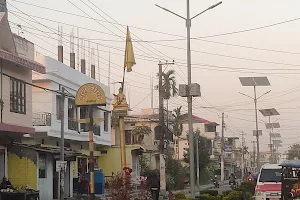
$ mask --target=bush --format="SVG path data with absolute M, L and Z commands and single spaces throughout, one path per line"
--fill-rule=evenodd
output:
M 223 200 L 239 200 L 243 199 L 243 195 L 241 191 L 231 191 L 227 196 L 223 197 Z
M 208 194 L 203 194 L 199 196 L 198 195 L 197 199 L 202 200 L 221 200 L 221 197 L 219 196 L 212 196 Z
M 222 194 L 222 196 L 226 196 L 231 192 L 233 191 L 231 190 L 226 190 L 228 191 L 223 191 Z
M 218 190 L 204 190 L 199 192 L 201 193 L 199 194 L 208 194 L 212 196 L 218 196 Z
M 242 182 L 240 186 L 240 188 L 239 186 L 236 190 L 235 188 L 236 191 L 241 191 L 249 193 L 253 195 L 254 195 L 255 191 L 255 188 L 256 184 L 252 182 Z
M 233 191 L 230 192 L 227 196 L 223 196 L 223 200 L 252 200 L 252 196 L 251 194 L 246 192 L 238 191 L 233 190 Z
M 181 192 L 177 193 L 175 195 L 175 200 L 186 199 L 185 193 Z

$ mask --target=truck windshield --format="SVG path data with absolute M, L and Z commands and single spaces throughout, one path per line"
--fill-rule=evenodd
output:
M 262 169 L 260 176 L 259 182 L 281 182 L 281 169 Z

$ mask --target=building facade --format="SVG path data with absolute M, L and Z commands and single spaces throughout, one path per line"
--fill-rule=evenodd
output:
M 161 135 L 158 128 L 159 120 L 159 109 L 142 109 L 141 113 L 135 114 L 129 114 L 125 119 L 125 134 L 126 152 L 126 156 L 127 166 L 133 169 L 133 176 L 139 179 L 140 173 L 140 166 L 139 159 L 142 154 L 145 157 L 149 164 L 151 169 L 159 169 L 160 162 L 159 161 L 159 151 L 160 139 Z M 115 158 L 120 158 L 120 139 L 119 130 L 117 126 L 112 129 L 112 140 L 113 146 L 108 150 L 115 154 L 115 156 L 111 156 L 108 152 L 107 157 L 111 160 L 115 160 L 113 165 L 107 166 L 103 171 L 109 171 L 109 173 L 115 173 L 121 171 L 121 165 L 120 160 Z M 173 151 L 173 136 L 171 123 L 172 121 L 172 115 L 171 111 L 167 112 L 165 110 L 165 123 L 169 130 L 166 134 L 164 142 L 165 144 L 165 150 Z M 140 127 L 142 126 L 151 128 L 151 133 L 144 135 L 136 135 L 132 132 L 136 127 Z M 105 163 L 111 163 L 110 161 Z
M 38 168 L 37 153 L 36 151 L 32 152 L 18 148 L 17 145 L 21 142 L 24 135 L 29 134 L 34 135 L 35 130 L 32 124 L 32 71 L 42 74 L 45 74 L 45 66 L 34 61 L 34 44 L 24 38 L 21 37 L 12 33 L 8 21 L 6 1 L 0 0 L 0 70 L 1 71 L 0 78 L 1 89 L 0 94 L 1 115 L 0 116 L 0 176 L 1 180 L 5 175 L 9 179 L 14 186 L 24 186 L 28 185 L 35 189 L 39 189 L 37 176 L 39 172 Z
M 93 83 L 99 85 L 105 93 L 107 101 L 106 106 L 98 106 L 93 108 L 93 118 L 104 118 L 103 122 L 94 124 L 94 136 L 95 150 L 94 154 L 96 163 L 95 167 L 97 171 L 104 164 L 100 162 L 101 153 L 103 148 L 111 145 L 110 102 L 111 101 L 109 87 L 90 77 L 85 74 L 74 69 L 52 58 L 43 56 L 39 56 L 35 59 L 46 67 L 46 74 L 34 73 L 31 81 L 38 87 L 33 87 L 32 100 L 32 122 L 35 129 L 35 134 L 29 134 L 22 142 L 33 146 L 34 145 L 41 144 L 43 147 L 56 148 L 60 147 L 62 112 L 64 113 L 64 129 L 65 147 L 82 154 L 75 156 L 70 156 L 66 160 L 68 164 L 65 176 L 67 180 L 65 182 L 65 196 L 70 198 L 73 194 L 73 190 L 77 188 L 79 174 L 83 174 L 88 172 L 89 154 L 90 156 L 89 145 L 88 125 L 78 123 L 78 119 L 86 119 L 89 115 L 88 107 L 77 107 L 75 104 L 75 97 L 78 89 L 83 85 L 87 83 Z M 58 185 L 58 172 L 52 170 L 55 166 L 57 160 L 59 160 L 59 154 L 50 156 L 47 156 L 43 163 L 50 172 L 49 177 L 39 176 L 39 187 L 45 190 L 52 188 L 53 193 L 47 195 L 47 199 L 56 198 Z M 66 91 L 64 100 L 63 102 L 61 93 L 63 87 Z
M 193 130 L 199 130 L 201 135 L 209 139 L 211 142 L 208 146 L 208 147 L 213 159 L 213 155 L 214 150 L 213 149 L 215 140 L 218 135 L 216 129 L 218 125 L 217 123 L 209 121 L 200 117 L 193 115 Z M 188 129 L 188 125 L 187 114 L 183 121 L 183 130 L 182 134 L 179 138 L 175 136 L 174 145 L 174 158 L 176 158 L 180 160 L 183 160 L 186 153 L 186 150 L 189 146 L 188 137 L 187 139 Z

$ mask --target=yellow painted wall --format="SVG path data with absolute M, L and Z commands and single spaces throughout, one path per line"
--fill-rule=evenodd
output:
M 73 163 L 73 174 L 74 178 L 78 178 L 78 158 L 82 157 L 83 156 L 80 156 L 76 157 L 76 162 Z M 94 151 L 94 154 L 96 162 L 99 163 L 99 159 L 101 155 L 101 152 L 99 151 Z M 88 158 L 86 157 L 90 155 L 90 151 L 88 150 L 81 150 L 81 153 L 86 156 L 83 157 L 85 158 Z M 87 165 L 89 161 L 88 159 L 87 159 Z
M 113 172 L 115 175 L 116 173 L 121 172 L 121 159 L 120 148 L 117 146 L 114 147 L 108 147 L 105 149 L 103 150 L 107 150 L 107 154 L 102 154 L 100 158 L 99 156 L 98 162 L 99 168 L 101 168 L 102 169 L 105 176 L 111 176 Z M 135 145 L 127 145 L 126 148 L 126 161 L 127 167 L 133 168 L 132 167 L 132 158 L 131 151 L 137 148 L 133 146 Z
M 16 154 L 8 152 L 8 173 L 9 179 L 11 182 L 13 186 L 24 186 L 28 185 L 34 188 L 35 189 L 37 189 L 37 167 L 33 161 L 26 157 L 21 157 L 23 158 L 18 157 Z

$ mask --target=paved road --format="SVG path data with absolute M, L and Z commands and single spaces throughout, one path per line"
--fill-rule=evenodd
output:
M 228 184 L 224 184 L 226 185 L 220 186 L 220 188 L 211 188 L 214 190 L 218 190 L 219 194 L 221 195 L 223 191 L 226 191 L 231 190 L 230 185 Z
M 217 190 L 218 190 L 219 194 L 221 195 L 223 191 L 226 191 L 231 190 L 228 180 L 227 182 L 226 180 L 222 186 L 221 184 L 219 188 L 213 188 L 213 185 L 212 184 L 206 185 L 203 187 L 201 188 L 200 186 L 200 190 L 206 189 Z M 191 195 L 190 194 L 186 194 L 186 195 L 187 198 L 191 198 Z M 196 192 L 195 196 L 199 196 L 199 193 L 200 192 Z M 242 181 L 238 180 L 238 184 L 242 183 L 240 182 Z M 197 191 L 197 189 L 195 190 Z

